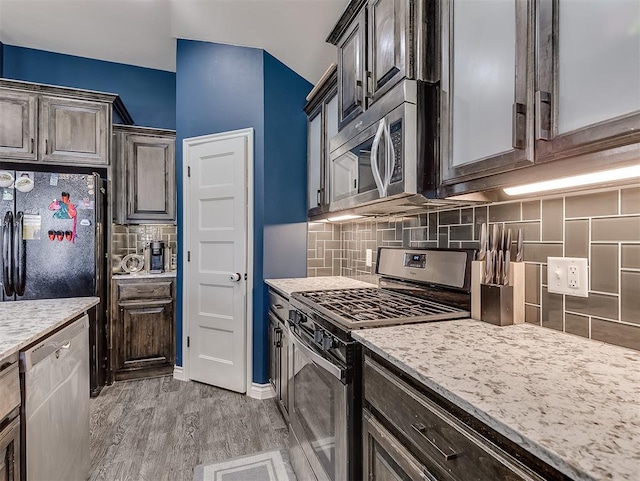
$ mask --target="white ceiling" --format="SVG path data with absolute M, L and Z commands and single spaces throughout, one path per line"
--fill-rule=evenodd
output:
M 325 39 L 347 4 L 349 0 L 0 0 L 0 41 L 8 44 L 171 71 L 176 69 L 175 48 L 176 38 L 182 38 L 260 48 L 264 49 L 312 83 L 316 82 L 336 57 L 335 47 L 325 43 Z

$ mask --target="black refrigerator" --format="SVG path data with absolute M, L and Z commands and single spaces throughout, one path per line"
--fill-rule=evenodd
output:
M 3 229 L 0 238 L 1 253 L 0 299 L 4 302 L 27 300 L 96 296 L 101 298 L 101 303 L 90 311 L 91 395 L 97 395 L 106 380 L 106 339 L 105 318 L 106 302 L 105 263 L 105 182 L 98 173 L 77 173 L 6 170 L 0 169 L 0 220 Z

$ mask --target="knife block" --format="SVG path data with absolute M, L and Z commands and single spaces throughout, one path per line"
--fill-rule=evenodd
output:
M 513 324 L 521 324 L 525 322 L 525 262 L 510 262 L 510 273 L 509 286 L 513 286 Z
M 481 320 L 495 325 L 502 326 L 514 324 L 513 301 L 513 287 L 509 285 L 491 284 L 481 284 Z

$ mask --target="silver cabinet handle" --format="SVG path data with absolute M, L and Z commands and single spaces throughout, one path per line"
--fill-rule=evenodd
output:
M 229 280 L 232 282 L 238 282 L 240 281 L 242 277 L 240 273 L 234 273 L 229 276 Z
M 283 307 L 283 305 L 278 303 L 276 304 L 275 304 L 272 306 L 276 309 L 282 309 Z
M 512 107 L 512 145 L 514 149 L 524 149 L 526 144 L 525 140 L 526 128 L 526 105 L 521 103 L 515 102 Z
M 33 154 L 34 152 L 34 138 L 31 138 L 30 141 L 30 153 Z
M 356 88 L 357 92 L 356 105 L 361 106 L 363 105 L 363 100 L 362 102 L 363 94 L 363 85 L 361 80 L 356 80 Z
M 445 461 L 448 461 L 457 457 L 458 453 L 454 452 L 450 447 L 448 452 L 444 451 L 436 445 L 434 441 L 429 438 L 426 434 L 427 429 L 425 425 L 421 423 L 413 423 L 411 426 L 413 430 L 420 434 L 438 453 L 444 457 Z

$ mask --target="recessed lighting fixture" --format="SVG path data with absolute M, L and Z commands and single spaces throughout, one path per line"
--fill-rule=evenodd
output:
M 546 181 L 534 183 L 503 189 L 507 195 L 512 196 L 563 189 L 583 186 L 608 182 L 636 178 L 640 177 L 640 164 L 632 166 L 567 177 Z
M 358 219 L 364 217 L 360 215 L 346 214 L 346 215 L 331 217 L 330 217 L 326 219 L 330 222 L 338 222 L 342 221 Z

